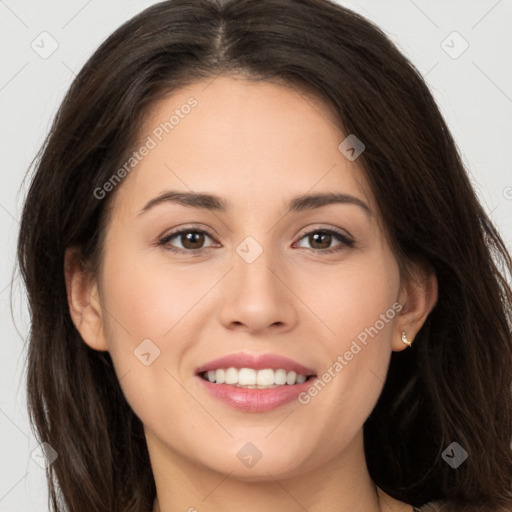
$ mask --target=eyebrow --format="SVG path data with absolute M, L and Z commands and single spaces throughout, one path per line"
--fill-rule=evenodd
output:
M 138 214 L 141 215 L 157 205 L 164 203 L 176 203 L 184 206 L 212 211 L 225 212 L 229 209 L 229 204 L 225 199 L 215 195 L 204 193 L 200 193 L 176 191 L 170 190 L 148 201 Z M 372 216 L 373 212 L 365 202 L 354 196 L 342 193 L 319 193 L 317 194 L 306 194 L 293 198 L 288 204 L 288 212 L 298 212 L 310 209 L 314 209 L 333 204 L 346 204 L 359 206 L 367 215 Z

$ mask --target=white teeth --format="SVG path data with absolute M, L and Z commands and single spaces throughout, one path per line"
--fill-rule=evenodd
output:
M 296 380 L 297 375 L 294 371 L 290 371 L 287 375 L 287 377 L 286 381 L 288 385 L 294 384 Z
M 275 384 L 279 385 L 283 385 L 286 384 L 287 378 L 287 371 L 283 369 L 279 369 L 274 372 L 274 374 Z
M 257 375 L 256 371 L 253 369 L 247 368 L 243 368 L 238 371 L 238 385 L 256 385 Z M 273 382 L 270 383 L 273 384 Z
M 275 384 L 275 374 L 274 370 L 270 369 L 263 369 L 257 371 L 257 380 L 256 384 L 260 386 L 269 386 Z M 239 373 L 239 384 L 247 384 L 241 380 L 243 369 Z M 256 374 L 256 370 L 250 370 L 253 372 Z
M 224 383 L 239 387 L 256 388 L 262 388 L 275 387 L 283 385 L 288 385 L 301 384 L 307 380 L 307 376 L 293 371 L 288 372 L 284 369 L 265 369 L 257 370 L 250 368 L 243 368 L 239 369 L 232 367 L 225 369 L 211 370 L 205 373 L 206 379 L 210 382 L 219 384 Z
M 238 371 L 234 368 L 229 368 L 225 370 L 225 383 L 228 384 L 236 384 L 238 381 Z
M 226 378 L 225 375 L 225 370 L 221 369 L 217 369 L 219 370 L 214 371 L 214 381 L 220 384 L 220 383 L 224 383 Z

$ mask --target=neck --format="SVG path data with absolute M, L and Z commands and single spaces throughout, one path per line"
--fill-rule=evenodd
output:
M 193 461 L 161 445 L 158 440 L 147 430 L 146 435 L 157 491 L 153 512 L 173 512 L 179 510 L 207 512 L 218 512 L 226 509 L 228 503 L 230 508 L 253 512 L 264 510 L 284 512 L 296 512 L 299 507 L 308 511 L 337 512 L 345 511 L 356 512 L 387 512 L 382 502 L 383 493 L 377 492 L 377 488 L 369 475 L 364 457 L 362 429 L 341 454 L 334 456 L 321 465 L 314 465 L 307 460 L 296 469 L 283 474 L 273 474 L 271 468 L 255 465 L 251 480 L 237 476 L 235 470 L 225 474 L 215 471 L 197 461 Z

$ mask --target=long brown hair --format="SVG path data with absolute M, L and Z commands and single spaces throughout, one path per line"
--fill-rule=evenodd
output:
M 125 400 L 108 353 L 91 350 L 82 340 L 69 315 L 63 268 L 65 248 L 79 246 L 84 263 L 96 269 L 101 256 L 107 208 L 115 192 L 98 201 L 93 192 L 112 176 L 133 149 L 144 116 L 157 99 L 195 80 L 240 72 L 254 80 L 276 80 L 314 93 L 332 109 L 345 133 L 355 133 L 367 148 L 358 160 L 377 200 L 397 258 L 403 265 L 420 259 L 434 268 L 439 284 L 438 302 L 409 350 L 393 354 L 382 395 L 364 427 L 366 460 L 373 481 L 391 496 L 414 505 L 443 499 L 445 511 L 512 510 L 511 395 L 512 377 L 511 290 L 507 282 L 512 263 L 501 238 L 476 198 L 452 137 L 422 77 L 379 28 L 358 15 L 327 0 L 253 0 L 213 1 L 171 0 L 151 6 L 116 30 L 95 52 L 72 83 L 36 161 L 36 167 L 22 215 L 18 246 L 19 266 L 27 288 L 31 320 L 27 372 L 29 414 L 40 440 L 47 442 L 58 452 L 58 459 L 47 468 L 51 510 L 81 512 L 150 511 L 156 492 L 142 425 Z M 442 452 L 455 441 L 469 453 L 467 460 L 455 470 L 443 460 Z

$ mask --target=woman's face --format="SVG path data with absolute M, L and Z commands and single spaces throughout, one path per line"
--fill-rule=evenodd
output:
M 105 192 L 116 194 L 107 230 L 97 298 L 101 323 L 95 336 L 86 340 L 92 347 L 109 350 L 125 397 L 144 425 L 151 454 L 181 464 L 188 463 L 251 480 L 289 476 L 327 463 L 349 450 L 380 395 L 392 350 L 404 348 L 400 340 L 400 272 L 380 224 L 378 209 L 356 158 L 352 162 L 338 147 L 347 136 L 340 132 L 326 106 L 296 90 L 274 84 L 220 76 L 185 88 L 155 105 L 142 127 L 136 165 Z M 289 384 L 268 390 L 245 389 L 223 383 L 224 400 L 209 391 L 220 384 L 207 384 L 195 371 L 216 358 L 242 353 L 251 355 L 272 354 L 286 357 L 310 370 L 317 378 L 297 386 L 290 401 Z M 215 196 L 217 201 L 189 201 L 188 205 L 170 199 L 154 200 L 172 192 Z M 286 378 L 292 364 L 265 362 L 260 369 L 277 367 L 287 372 L 262 372 L 263 377 Z M 336 193 L 346 199 L 323 204 L 305 197 Z M 249 380 L 260 372 L 244 371 Z M 182 235 L 167 236 L 180 229 L 187 229 Z M 277 399 L 284 387 L 286 401 Z M 310 386 L 322 380 L 315 393 Z M 233 366 L 251 368 L 250 362 Z M 218 364 L 219 370 L 232 365 Z

